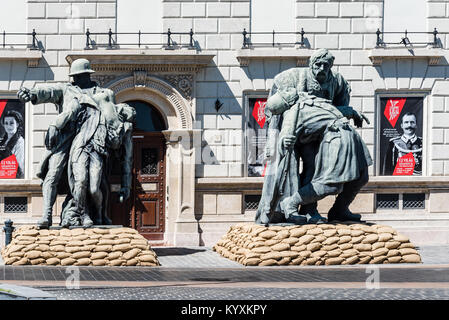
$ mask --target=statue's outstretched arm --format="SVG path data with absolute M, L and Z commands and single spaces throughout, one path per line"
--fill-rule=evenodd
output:
M 24 87 L 20 88 L 17 94 L 18 98 L 25 103 L 30 101 L 34 104 L 49 103 L 53 103 L 59 105 L 62 103 L 65 88 L 65 84 L 59 83 L 55 83 L 53 84 L 39 84 L 34 87 L 30 89 Z

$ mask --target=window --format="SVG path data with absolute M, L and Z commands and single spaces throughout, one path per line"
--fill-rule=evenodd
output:
M 427 1 L 423 0 L 384 0 L 384 8 L 383 31 L 386 32 L 405 32 L 406 29 L 409 32 L 423 32 L 427 31 L 426 19 L 427 9 Z M 400 34 L 384 34 L 384 42 L 395 42 L 399 43 L 404 36 Z M 427 35 L 419 34 L 410 34 L 408 37 L 412 43 L 415 42 L 428 42 Z
M 162 33 L 162 0 L 154 0 L 150 1 L 144 0 L 117 0 L 117 33 L 136 33 L 134 34 L 123 34 L 117 36 L 117 43 L 123 47 L 132 47 L 134 44 L 136 47 L 139 41 L 138 35 L 139 29 L 141 32 Z M 141 43 L 158 44 L 162 44 L 162 35 L 141 35 Z M 176 32 L 181 32 L 178 30 L 170 30 Z M 186 31 L 182 30 L 182 32 L 188 32 Z
M 20 179 L 25 177 L 25 104 L 15 99 L 0 99 L 0 179 Z
M 258 95 L 250 95 L 246 96 L 246 115 L 245 117 L 246 121 L 245 128 L 246 162 L 246 172 L 248 177 L 260 177 L 264 175 L 265 163 L 264 164 L 265 147 L 267 139 L 268 130 L 264 112 L 268 94 L 260 94 Z
M 257 210 L 261 197 L 261 195 L 257 195 L 247 194 L 244 197 L 244 209 L 247 210 Z
M 397 194 L 377 194 L 376 199 L 376 208 L 379 209 L 399 209 L 399 195 Z
M 378 127 L 378 133 L 376 149 L 378 174 L 385 176 L 423 176 L 425 158 L 423 154 L 426 141 L 424 141 L 424 100 L 424 96 L 396 95 L 390 96 L 383 96 L 379 98 Z
M 12 47 L 16 48 L 20 47 L 24 47 L 27 42 L 27 37 L 24 35 L 8 35 L 8 33 L 27 33 L 27 0 L 15 0 L 13 1 L 1 1 L 2 6 L 0 12 L 0 22 L 1 20 L 0 32 L 5 31 L 7 35 L 4 39 L 8 47 Z M 21 46 L 16 44 L 23 44 Z
M 412 210 L 425 209 L 425 199 L 426 197 L 424 193 L 411 193 L 407 194 L 376 194 L 376 209 L 395 210 L 395 211 L 400 210 Z
M 425 194 L 421 193 L 413 193 L 411 194 L 403 194 L 403 209 L 424 209 L 425 207 Z
M 28 200 L 27 197 L 5 197 L 4 200 L 4 213 L 26 213 L 27 211 L 27 204 Z
M 251 3 L 251 11 L 250 26 L 251 32 L 271 32 L 274 30 L 277 32 L 295 32 L 295 8 L 296 2 L 292 0 L 275 1 L 271 0 L 253 0 Z M 253 43 L 271 43 L 273 37 L 269 34 L 255 34 L 250 37 Z M 295 35 L 277 35 L 274 42 L 284 42 L 293 43 L 297 40 Z

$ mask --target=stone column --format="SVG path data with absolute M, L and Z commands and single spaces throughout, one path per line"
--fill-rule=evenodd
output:
M 166 200 L 166 239 L 170 244 L 179 245 L 198 245 L 197 234 L 197 222 L 195 218 L 195 159 L 196 149 L 200 152 L 201 136 L 201 130 L 183 129 L 178 130 L 167 130 L 163 131 L 167 145 L 166 161 L 167 165 L 166 170 L 167 189 Z

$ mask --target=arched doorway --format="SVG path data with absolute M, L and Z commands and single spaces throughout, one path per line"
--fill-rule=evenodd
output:
M 118 202 L 119 187 L 112 188 L 109 211 L 113 224 L 118 224 L 130 227 L 135 229 L 146 238 L 150 240 L 163 240 L 165 229 L 165 161 L 166 146 L 164 137 L 161 131 L 166 130 L 167 126 L 157 108 L 146 102 L 138 100 L 124 101 L 135 109 L 137 114 L 135 127 L 133 131 L 133 175 L 130 198 L 123 205 Z M 111 177 L 112 187 L 120 185 L 120 162 L 117 158 L 113 163 Z

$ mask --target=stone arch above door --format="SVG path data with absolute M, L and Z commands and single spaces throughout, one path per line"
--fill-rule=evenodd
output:
M 117 103 L 132 100 L 143 100 L 155 106 L 165 119 L 167 127 L 171 130 L 178 130 L 182 129 L 189 130 L 193 128 L 193 117 L 190 104 L 175 88 L 165 81 L 154 76 L 147 75 L 145 71 L 135 71 L 133 75 L 114 80 L 104 85 L 115 92 Z

